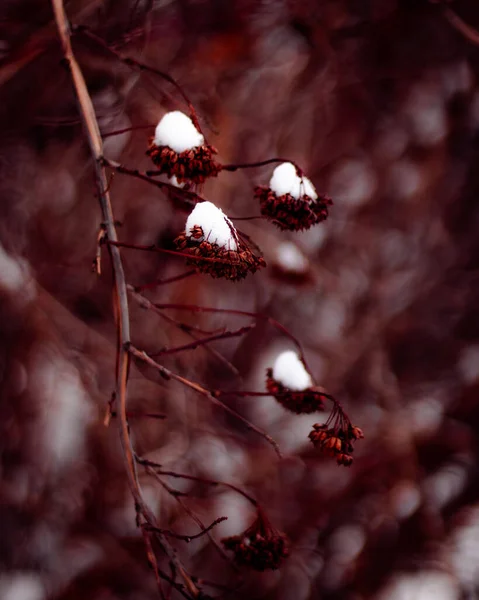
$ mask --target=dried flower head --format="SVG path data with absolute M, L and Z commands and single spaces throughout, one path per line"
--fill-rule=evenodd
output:
M 309 438 L 315 447 L 319 447 L 327 455 L 336 457 L 338 465 L 351 466 L 353 459 L 352 454 L 354 451 L 353 443 L 358 440 L 364 437 L 362 430 L 355 426 L 353 426 L 339 405 L 335 403 L 333 410 L 325 424 L 313 424 L 313 430 L 309 433 Z
M 307 229 L 319 222 L 324 221 L 328 216 L 328 206 L 332 205 L 332 200 L 326 196 L 319 196 L 308 178 L 298 173 L 296 167 L 291 163 L 283 163 L 275 169 L 268 187 L 258 185 L 255 189 L 255 196 L 260 200 L 261 214 L 270 220 L 281 229 L 293 231 Z
M 280 532 L 273 527 L 261 509 L 258 509 L 257 518 L 249 528 L 239 535 L 222 539 L 223 546 L 234 553 L 235 561 L 240 565 L 247 566 L 257 571 L 274 570 L 278 569 L 283 559 L 289 557 L 289 549 L 288 540 L 285 534 Z
M 276 358 L 273 368 L 267 369 L 266 388 L 284 408 L 297 414 L 306 414 L 322 410 L 324 409 L 322 389 L 314 385 L 310 375 L 306 369 L 303 362 L 294 351 L 285 351 Z
M 212 158 L 217 152 L 215 148 L 205 142 L 204 137 L 197 129 L 191 119 L 179 111 L 173 111 L 166 114 L 157 125 L 154 136 L 151 140 L 147 153 L 161 172 L 171 177 L 175 176 L 180 183 L 186 180 L 199 184 L 204 182 L 207 177 L 217 176 L 222 167 Z
M 197 204 L 187 219 L 185 230 L 175 241 L 176 247 L 188 256 L 187 263 L 195 267 L 200 272 L 209 274 L 215 278 L 222 277 L 234 281 L 244 278 L 249 272 L 253 273 L 266 265 L 264 258 L 255 256 L 248 247 L 240 238 L 233 224 L 224 213 L 211 202 L 203 202 Z

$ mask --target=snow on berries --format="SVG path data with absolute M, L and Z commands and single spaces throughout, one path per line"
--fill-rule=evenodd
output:
M 312 379 L 303 362 L 294 351 L 284 351 L 276 359 L 272 368 L 267 369 L 266 388 L 284 408 L 297 414 L 307 414 L 318 411 L 323 410 L 324 406 L 324 391 L 319 387 L 315 386 Z
M 230 219 L 217 207 L 213 203 L 206 201 L 197 204 L 187 219 L 184 231 L 175 241 L 177 248 L 188 256 L 187 263 L 194 266 L 198 272 L 210 274 L 214 278 L 222 277 L 234 281 L 244 278 L 249 272 L 253 273 L 266 265 L 264 259 L 253 254 L 247 245 L 243 242 Z
M 288 162 L 284 162 L 275 168 L 268 186 L 256 186 L 255 195 L 260 201 L 261 214 L 271 221 L 281 229 L 294 231 L 306 229 L 328 218 L 328 206 L 332 205 L 332 200 L 326 196 L 318 195 L 310 180 L 299 172 L 296 166 Z
M 203 183 L 207 177 L 217 176 L 222 167 L 214 160 L 213 155 L 217 153 L 214 147 L 206 143 L 203 135 L 197 128 L 190 117 L 179 111 L 173 111 L 164 115 L 156 127 L 154 136 L 151 140 L 147 153 L 152 159 L 159 171 L 171 177 L 175 176 L 178 182 L 189 181 L 198 184 Z

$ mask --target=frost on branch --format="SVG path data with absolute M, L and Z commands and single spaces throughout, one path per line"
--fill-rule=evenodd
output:
M 267 369 L 267 373 L 266 388 L 284 408 L 297 414 L 305 413 L 306 414 L 322 410 L 324 409 L 322 389 L 314 385 L 311 377 L 298 355 L 293 351 L 285 351 L 276 358 L 273 368 Z
M 282 230 L 301 230 L 310 228 L 311 226 L 324 220 L 328 217 L 328 206 L 332 205 L 332 200 L 325 196 L 318 195 L 309 179 L 299 175 L 295 166 L 291 163 L 286 162 L 275 168 L 268 187 L 258 185 L 255 189 L 255 196 L 260 200 L 261 214 L 270 220 Z
M 204 182 L 207 177 L 216 176 L 222 167 L 213 159 L 213 155 L 217 153 L 216 149 L 205 142 L 204 137 L 197 129 L 191 119 L 180 111 L 174 111 L 166 113 L 157 126 L 149 148 L 147 152 L 161 173 L 165 173 L 170 177 L 175 176 L 180 183 L 186 180 L 199 184 Z
M 187 263 L 194 266 L 200 272 L 209 274 L 215 278 L 223 277 L 235 281 L 244 278 L 249 272 L 253 273 L 266 264 L 263 258 L 255 256 L 248 247 L 240 238 L 234 226 L 223 211 L 210 202 L 202 202 L 197 204 L 187 219 L 185 230 L 175 241 L 178 249 L 189 256 Z

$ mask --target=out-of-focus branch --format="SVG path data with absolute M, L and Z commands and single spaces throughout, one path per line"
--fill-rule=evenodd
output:
M 450 24 L 469 41 L 475 45 L 479 46 L 479 32 L 474 28 L 468 24 L 461 18 L 451 9 L 445 6 L 442 6 L 442 10 L 444 15 Z
M 193 313 L 197 312 L 208 313 L 220 313 L 240 316 L 243 317 L 250 317 L 262 320 L 267 322 L 291 340 L 295 345 L 300 355 L 301 359 L 305 365 L 308 371 L 310 371 L 301 345 L 298 339 L 283 325 L 274 319 L 261 313 L 231 309 L 226 309 L 211 307 L 204 307 L 196 305 L 164 303 L 165 304 L 155 304 L 156 307 L 160 309 L 173 309 L 189 311 Z
M 219 486 L 223 486 L 236 492 L 245 498 L 256 508 L 259 506 L 258 501 L 236 485 L 225 482 L 187 474 L 184 474 L 169 470 L 163 470 L 160 464 L 154 462 L 137 456 L 137 461 L 141 464 L 154 469 L 157 474 L 175 478 L 188 480 L 206 484 L 214 487 Z
M 172 348 L 164 348 L 161 350 L 150 355 L 152 356 L 158 356 L 167 355 L 184 351 L 197 349 L 197 348 L 212 342 L 240 336 L 245 334 L 255 327 L 253 323 L 252 325 L 245 326 L 233 331 L 227 331 L 204 338 L 201 338 L 184 345 Z
M 166 314 L 149 301 L 144 295 L 138 293 L 138 289 L 128 285 L 127 288 L 130 293 L 140 306 L 146 310 L 150 310 L 159 316 L 160 318 L 176 327 L 187 334 L 192 340 L 199 340 L 198 334 L 207 335 L 213 335 L 218 331 L 205 331 L 196 326 L 188 325 L 173 318 Z M 239 379 L 241 379 L 241 375 L 235 366 L 230 363 L 227 359 L 214 348 L 204 344 L 203 348 L 219 362 L 229 370 Z

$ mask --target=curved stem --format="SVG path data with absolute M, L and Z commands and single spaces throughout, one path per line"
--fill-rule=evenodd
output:
M 442 6 L 443 13 L 450 24 L 469 41 L 475 45 L 479 47 L 479 32 L 474 28 L 468 24 L 461 18 L 451 9 L 445 6 Z
M 85 27 L 78 26 L 74 28 L 75 33 L 83 34 L 88 37 L 125 64 L 140 71 L 150 72 L 160 77 L 175 87 L 187 105 L 191 114 L 192 120 L 197 128 L 201 133 L 201 128 L 193 105 L 189 98 L 182 88 L 171 75 L 153 67 L 147 65 L 131 57 L 125 57 L 119 52 L 110 47 L 107 42 L 95 34 Z
M 109 247 L 114 277 L 114 291 L 118 339 L 117 356 L 116 391 L 119 433 L 127 468 L 127 477 L 138 515 L 151 524 L 156 525 L 155 517 L 143 499 L 139 483 L 129 431 L 126 408 L 129 359 L 128 347 L 130 338 L 130 326 L 127 289 L 120 251 L 114 244 L 118 239 L 108 188 L 108 184 L 103 161 L 103 145 L 92 101 L 83 75 L 74 55 L 71 44 L 71 32 L 63 0 L 51 0 L 56 23 L 65 61 L 71 76 L 82 122 L 86 133 L 94 165 L 103 223 L 108 241 L 112 243 Z M 200 597 L 200 592 L 177 559 L 174 550 L 170 547 L 165 538 L 159 535 L 159 541 L 163 550 L 182 577 L 192 598 Z M 156 562 L 148 550 L 148 556 L 153 568 L 158 572 Z M 150 543 L 146 549 L 152 548 Z
M 163 470 L 159 464 L 149 460 L 141 458 L 137 456 L 136 459 L 140 464 L 154 468 L 157 474 L 177 478 L 204 483 L 213 486 L 224 486 L 236 492 L 246 498 L 256 509 L 259 505 L 258 501 L 245 491 L 235 485 L 230 483 L 192 475 L 178 473 L 174 471 Z
M 113 131 L 104 133 L 102 133 L 102 138 L 105 139 L 105 138 L 118 135 L 132 131 L 147 129 L 151 129 L 155 127 L 155 125 L 145 125 L 141 126 L 133 126 Z
M 197 204 L 196 203 L 205 201 L 203 198 L 194 192 L 178 187 L 166 182 L 156 180 L 146 172 L 142 172 L 137 169 L 131 169 L 115 161 L 103 157 L 102 160 L 103 164 L 108 167 L 117 171 L 118 173 L 131 176 L 146 182 L 160 189 L 169 191 L 177 197 L 180 197 L 184 205 L 178 208 L 189 209 Z
M 171 354 L 188 350 L 193 350 L 201 346 L 211 342 L 240 336 L 245 334 L 255 327 L 254 323 L 253 325 L 245 326 L 234 331 L 228 331 L 219 333 L 205 338 L 201 338 L 185 345 L 172 348 L 165 348 L 157 352 L 149 354 L 153 357 Z
M 249 429 L 262 437 L 272 446 L 279 458 L 283 457 L 276 441 L 264 431 L 254 425 L 247 419 L 217 398 L 213 393 L 199 384 L 181 376 L 171 371 L 151 358 L 147 353 L 136 348 L 130 344 L 128 348 L 131 355 L 132 355 L 149 365 L 158 371 L 163 378 L 167 380 L 172 379 L 179 382 L 207 398 L 211 403 L 221 408 L 242 422 Z
M 190 270 L 184 273 L 165 279 L 160 279 L 153 282 L 134 287 L 135 292 L 140 292 L 146 289 L 149 289 L 157 286 L 169 284 L 178 281 L 182 280 L 189 277 L 197 274 L 197 270 Z
M 228 314 L 256 318 L 266 321 L 290 339 L 294 343 L 307 370 L 311 373 L 306 361 L 302 347 L 300 343 L 297 339 L 287 328 L 277 321 L 269 316 L 258 313 L 246 311 L 230 309 L 225 309 L 209 307 L 204 307 L 196 305 L 165 303 L 167 304 L 160 304 L 154 303 L 155 306 L 160 309 L 168 309 L 185 310 L 193 312 L 218 313 Z
M 302 169 L 293 161 L 289 159 L 283 158 L 271 158 L 266 160 L 250 163 L 234 164 L 226 165 L 222 165 L 222 170 L 230 171 L 234 172 L 240 169 L 255 168 L 263 166 L 274 163 L 289 163 L 293 164 L 301 176 L 302 174 Z

